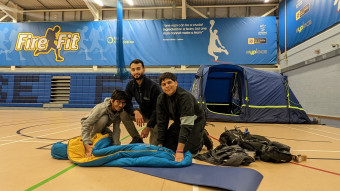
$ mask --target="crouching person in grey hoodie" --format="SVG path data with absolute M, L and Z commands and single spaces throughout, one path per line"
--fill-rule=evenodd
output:
M 119 90 L 115 90 L 112 94 L 111 98 L 105 98 L 104 102 L 98 104 L 92 109 L 90 113 L 82 118 L 81 121 L 82 126 L 81 133 L 82 140 L 85 148 L 85 157 L 91 157 L 92 153 L 93 146 L 92 145 L 91 139 L 96 133 L 109 134 L 113 141 L 113 145 L 120 145 L 120 128 L 119 126 L 121 121 L 120 114 L 123 110 L 124 106 L 126 105 L 127 95 L 124 91 Z M 108 128 L 113 123 L 113 132 Z

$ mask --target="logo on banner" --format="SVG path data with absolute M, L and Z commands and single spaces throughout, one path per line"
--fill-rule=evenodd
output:
M 261 26 L 260 24 L 260 32 L 258 32 L 258 35 L 267 35 L 266 29 L 266 25 L 262 24 Z
M 296 12 L 296 22 L 298 20 L 310 11 L 310 6 L 308 3 L 307 5 L 303 7 L 303 8 Z
M 336 6 L 337 5 L 337 11 L 339 12 L 340 11 L 340 0 L 334 0 L 334 6 Z M 338 5 L 337 4 L 338 4 Z
M 304 23 L 299 27 L 296 29 L 296 33 L 300 33 L 306 28 L 312 24 L 312 20 L 307 21 L 309 22 Z
M 248 44 L 266 44 L 267 42 L 267 38 L 248 38 Z
M 253 55 L 258 54 L 267 54 L 267 50 L 261 50 L 255 49 L 257 50 L 247 50 L 246 53 L 247 54 Z
M 55 61 L 60 62 L 64 62 L 64 57 L 61 56 L 60 53 L 61 50 L 68 51 L 74 51 L 78 50 L 78 43 L 80 39 L 79 33 L 61 32 L 61 27 L 58 25 L 56 25 L 52 28 L 47 28 L 44 36 L 35 36 L 31 33 L 18 33 L 17 40 L 15 48 L 16 51 L 22 51 L 22 49 L 25 51 L 34 51 L 33 54 L 36 58 L 41 54 L 48 54 L 53 50 L 55 57 Z
M 302 0 L 298 0 L 296 5 L 296 9 L 302 5 Z

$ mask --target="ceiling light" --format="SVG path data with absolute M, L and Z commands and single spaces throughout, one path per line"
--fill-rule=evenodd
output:
M 94 0 L 96 4 L 100 5 L 98 6 L 103 6 L 103 4 L 102 0 Z
M 269 2 L 269 0 L 264 0 L 265 3 Z
M 133 1 L 131 0 L 127 0 L 128 4 L 131 6 L 133 6 Z

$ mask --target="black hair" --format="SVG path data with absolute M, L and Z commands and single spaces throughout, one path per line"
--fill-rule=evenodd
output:
M 177 81 L 177 79 L 176 75 L 170 72 L 166 72 L 162 74 L 159 78 L 159 82 L 160 86 L 163 80 L 164 81 L 166 79 L 170 79 L 174 81 Z
M 116 100 L 127 100 L 128 96 L 125 91 L 119 90 L 114 90 L 111 96 L 111 99 Z
M 137 64 L 141 63 L 143 68 L 144 68 L 144 64 L 142 60 L 138 59 L 134 59 L 136 60 L 131 61 L 130 66 L 130 68 L 132 64 Z

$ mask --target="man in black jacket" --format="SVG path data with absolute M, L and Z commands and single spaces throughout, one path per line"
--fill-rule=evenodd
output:
M 139 136 L 137 129 L 127 128 L 129 133 L 133 138 L 133 142 L 139 142 L 136 137 L 145 138 L 150 134 L 150 144 L 158 145 L 157 141 L 156 108 L 156 102 L 158 96 L 161 92 L 158 84 L 145 76 L 145 69 L 143 61 L 138 59 L 134 59 L 130 64 L 130 70 L 133 80 L 129 81 L 126 87 L 125 91 L 131 99 L 127 103 L 124 109 L 130 116 L 123 114 L 122 118 L 128 118 L 134 116 L 133 118 L 136 122 L 139 127 L 143 127 L 145 122 L 147 122 L 146 128 L 144 128 Z M 140 107 L 134 109 L 131 100 L 134 97 Z
M 163 91 L 158 98 L 157 103 L 157 114 L 158 136 L 158 146 L 163 146 L 171 149 L 176 152 L 175 161 L 181 162 L 184 157 L 183 153 L 189 150 L 194 155 L 198 154 L 201 150 L 204 142 L 203 138 L 205 134 L 205 114 L 201 106 L 192 94 L 181 87 L 177 86 L 177 79 L 175 75 L 169 72 L 164 72 L 159 78 L 159 83 Z M 170 118 L 175 122 L 168 128 Z

